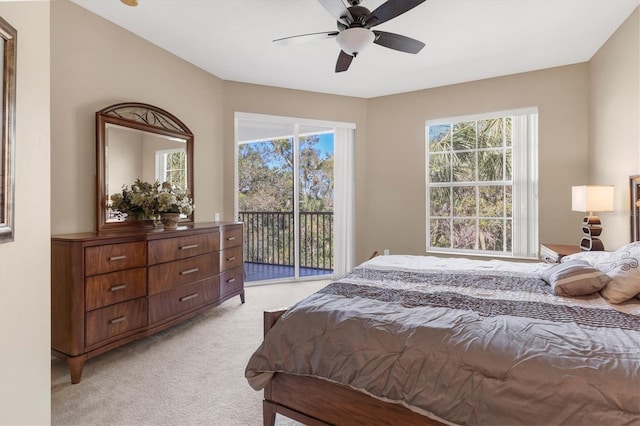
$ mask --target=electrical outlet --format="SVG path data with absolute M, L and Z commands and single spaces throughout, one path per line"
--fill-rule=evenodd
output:
M 220 220 L 220 213 L 216 212 L 214 215 L 214 220 L 215 222 L 219 222 Z
M 390 253 L 389 249 L 384 249 L 384 255 L 389 255 Z

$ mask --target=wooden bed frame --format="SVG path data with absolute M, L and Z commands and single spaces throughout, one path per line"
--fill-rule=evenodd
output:
M 264 426 L 273 426 L 277 413 L 310 426 L 323 425 L 357 424 L 366 425 L 415 425 L 442 426 L 442 423 L 412 411 L 401 405 L 380 400 L 346 386 L 316 378 L 276 372 L 264 390 L 263 413 Z M 264 311 L 264 331 L 265 335 L 286 310 Z

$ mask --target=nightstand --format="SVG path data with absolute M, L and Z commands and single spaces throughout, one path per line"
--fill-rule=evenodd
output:
M 545 262 L 550 263 L 559 263 L 563 257 L 571 254 L 578 253 L 582 251 L 580 247 L 576 245 L 545 244 L 541 244 L 540 249 L 540 259 Z

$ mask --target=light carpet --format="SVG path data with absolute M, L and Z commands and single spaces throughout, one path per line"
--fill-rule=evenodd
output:
M 241 426 L 262 425 L 262 392 L 253 391 L 244 377 L 244 370 L 250 356 L 262 341 L 264 310 L 290 306 L 301 299 L 327 285 L 329 281 L 308 281 L 302 282 L 247 287 L 245 305 L 236 297 L 185 322 L 162 332 L 118 348 L 86 362 L 80 384 L 71 385 L 66 362 L 58 359 L 52 359 L 52 425 L 204 425 Z M 278 415 L 276 424 L 281 426 L 296 424 Z

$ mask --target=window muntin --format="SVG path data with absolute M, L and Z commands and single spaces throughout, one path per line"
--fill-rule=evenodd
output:
M 183 189 L 187 187 L 186 177 L 187 173 L 186 160 L 186 154 L 184 149 L 178 149 L 174 150 L 164 150 L 156 152 L 156 159 L 157 165 L 156 170 L 157 174 L 156 179 L 160 182 L 168 182 L 175 186 Z
M 427 145 L 427 251 L 459 252 L 485 254 L 495 256 L 535 257 L 537 250 L 537 111 L 530 110 L 507 113 L 498 113 L 480 116 L 448 119 L 428 122 L 426 127 Z M 527 204 L 523 208 L 513 209 L 515 193 L 517 199 Z

